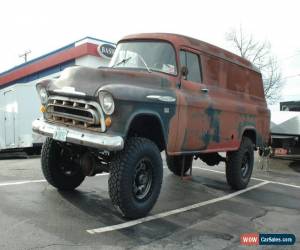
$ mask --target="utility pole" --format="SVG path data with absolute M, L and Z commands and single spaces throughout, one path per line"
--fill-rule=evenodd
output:
M 19 55 L 19 57 L 23 57 L 25 62 L 27 62 L 27 57 L 29 53 L 30 55 L 31 51 L 32 50 L 28 50 L 23 53 L 24 54 Z

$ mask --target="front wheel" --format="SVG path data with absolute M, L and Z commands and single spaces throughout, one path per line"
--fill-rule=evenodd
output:
M 42 170 L 45 178 L 48 182 L 50 184 L 58 189 L 63 190 L 72 190 L 79 186 L 83 181 L 85 177 L 82 172 L 80 167 L 73 160 L 72 162 L 72 157 L 70 153 L 67 149 L 63 148 L 58 142 L 50 138 L 47 138 L 44 143 L 42 148 L 41 159 Z
M 161 187 L 163 174 L 163 165 L 159 149 L 153 142 L 146 138 L 134 137 L 128 139 L 123 150 L 117 153 L 113 157 L 110 165 L 109 188 L 109 194 L 113 204 L 119 208 L 125 217 L 132 219 L 143 217 L 152 209 L 159 195 Z
M 234 189 L 238 190 L 246 188 L 250 180 L 253 168 L 254 162 L 254 146 L 252 141 L 250 138 L 244 137 L 242 140 L 239 150 L 232 152 L 227 152 L 226 172 L 226 176 L 228 184 Z

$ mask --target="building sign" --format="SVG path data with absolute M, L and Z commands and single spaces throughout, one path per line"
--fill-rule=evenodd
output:
M 115 50 L 115 46 L 114 46 L 110 44 L 102 44 L 97 47 L 97 50 L 100 56 L 105 58 L 110 59 L 113 55 Z

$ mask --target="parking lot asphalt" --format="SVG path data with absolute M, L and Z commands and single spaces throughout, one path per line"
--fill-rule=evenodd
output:
M 39 157 L 27 158 L 23 154 L 11 155 L 0 155 L 0 196 L 1 200 L 0 211 L 0 249 L 163 249 L 243 249 L 248 248 L 240 245 L 240 235 L 244 233 L 256 232 L 265 233 L 291 233 L 296 235 L 296 245 L 283 249 L 300 249 L 300 161 L 296 159 L 271 159 L 268 166 L 261 167 L 261 163 L 257 159 L 253 177 L 247 189 L 237 192 L 230 189 L 226 182 L 223 165 L 216 167 L 208 167 L 199 160 L 194 162 L 193 175 L 192 180 L 183 180 L 171 174 L 165 166 L 163 185 L 160 197 L 151 213 L 145 218 L 131 221 L 124 219 L 111 204 L 108 194 L 107 185 L 108 175 L 104 174 L 93 177 L 88 177 L 80 187 L 74 192 L 61 192 L 46 183 L 41 173 Z M 273 245 L 263 249 L 274 249 Z

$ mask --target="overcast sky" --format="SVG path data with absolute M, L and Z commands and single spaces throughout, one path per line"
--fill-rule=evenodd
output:
M 300 2 L 295 0 L 275 1 L 250 0 L 252 1 L 233 0 L 219 1 L 210 0 L 206 1 L 194 0 L 175 1 L 163 0 L 131 0 L 117 0 L 113 1 L 89 0 L 80 1 L 46 0 L 41 1 L 35 0 L 7 0 L 0 3 L 1 42 L 0 51 L 0 72 L 4 71 L 23 62 L 18 55 L 29 49 L 33 52 L 28 57 L 32 59 L 87 36 L 115 42 L 127 34 L 145 32 L 164 32 L 184 34 L 225 48 L 231 49 L 225 39 L 225 33 L 232 28 L 237 28 L 241 25 L 247 32 L 252 33 L 257 40 L 269 40 L 272 46 L 272 50 L 279 60 L 283 75 L 286 79 L 286 84 L 282 92 L 284 99 L 300 99 L 300 77 L 289 77 L 300 74 Z

